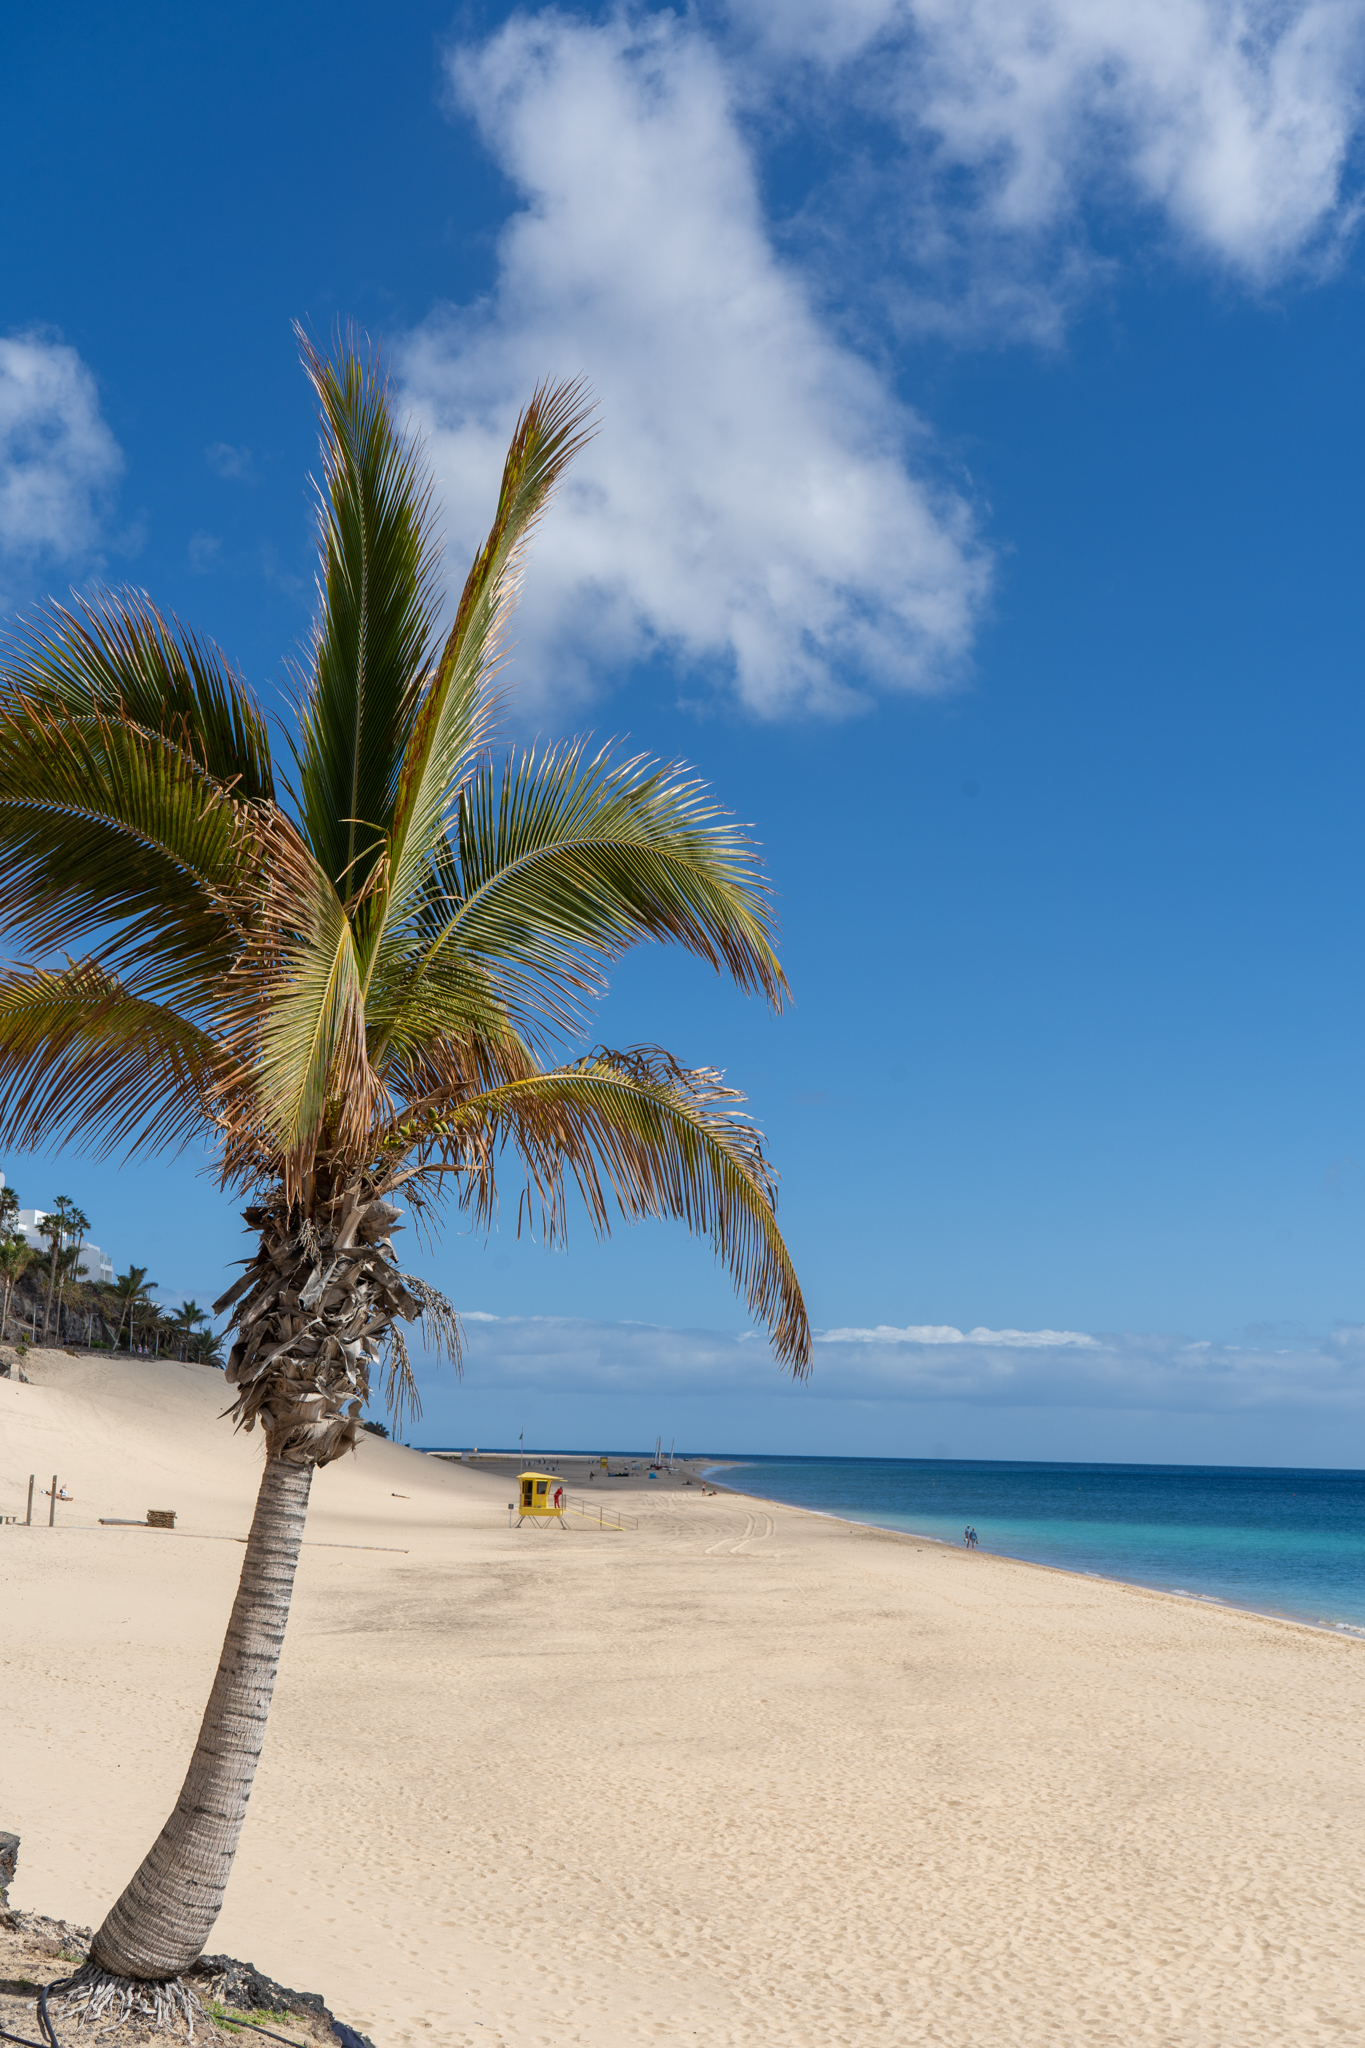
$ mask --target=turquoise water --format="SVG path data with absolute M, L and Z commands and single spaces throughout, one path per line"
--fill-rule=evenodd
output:
M 712 1467 L 721 1482 L 778 1501 L 960 1544 L 965 1524 L 973 1524 L 984 1551 L 1287 1616 L 1352 1633 L 1365 1634 L 1365 1472 L 1259 1468 L 754 1457 Z

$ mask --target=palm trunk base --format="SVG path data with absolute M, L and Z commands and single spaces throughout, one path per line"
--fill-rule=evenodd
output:
M 163 1980 L 142 1980 L 113 1974 L 94 1962 L 87 1962 L 72 1977 L 49 1989 L 59 1991 L 79 2022 L 116 2027 L 133 2018 L 165 2030 L 184 2026 L 189 2038 L 193 2038 L 195 2019 L 208 2017 L 200 2001 L 178 1976 Z

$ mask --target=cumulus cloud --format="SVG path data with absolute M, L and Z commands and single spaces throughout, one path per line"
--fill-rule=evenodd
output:
M 94 378 L 74 349 L 42 333 L 27 333 L 0 339 L 0 549 L 15 562 L 30 563 L 43 556 L 70 561 L 88 553 L 99 544 L 108 495 L 123 466 L 120 449 L 102 416 Z
M 206 460 L 211 468 L 221 477 L 231 480 L 243 480 L 253 474 L 253 462 L 252 451 L 245 447 L 238 447 L 222 442 L 209 444 L 205 451 Z
M 732 0 L 731 16 L 779 68 L 804 63 L 838 92 L 891 119 L 909 147 L 898 168 L 901 207 L 924 253 L 944 259 L 965 241 L 976 243 L 979 293 L 1023 293 L 1022 271 L 1050 238 L 1070 239 L 1082 214 L 1105 205 L 1144 209 L 1188 247 L 1259 284 L 1338 247 L 1357 216 L 1349 177 L 1365 79 L 1365 17 L 1355 0 L 1043 0 L 802 0 L 776 10 L 757 0 Z
M 187 550 L 191 567 L 197 572 L 203 573 L 214 567 L 221 556 L 222 542 L 220 537 L 202 531 L 192 534 L 187 544 Z
M 815 1369 L 807 1394 L 817 1400 L 1233 1415 L 1281 1411 L 1357 1418 L 1365 1398 L 1365 1328 L 1342 1327 L 1320 1342 L 1238 1346 L 1154 1335 L 886 1326 L 829 1330 L 817 1336 Z M 504 1318 L 476 1312 L 466 1316 L 465 1386 L 566 1394 L 769 1394 L 779 1390 L 784 1378 L 756 1336 L 566 1318 Z
M 979 1326 L 966 1333 L 953 1326 L 880 1326 L 832 1329 L 822 1334 L 818 1341 L 825 1343 L 904 1344 L 937 1346 L 970 1344 L 1011 1348 L 1038 1349 L 1077 1346 L 1095 1349 L 1099 1340 L 1088 1334 L 1046 1329 L 1035 1331 L 1008 1329 L 995 1331 Z
M 399 351 L 404 390 L 431 435 L 455 573 L 485 532 L 516 408 L 541 377 L 585 374 L 601 402 L 601 430 L 540 535 L 519 628 L 518 670 L 558 697 L 594 688 L 602 670 L 661 653 L 691 675 L 690 693 L 729 684 L 753 712 L 848 709 L 866 688 L 937 689 L 962 662 L 988 575 L 964 498 L 933 478 L 930 438 L 877 372 L 829 331 L 801 275 L 773 250 L 725 64 L 700 30 L 668 13 L 586 24 L 549 13 L 515 18 L 487 42 L 451 56 L 451 89 L 521 198 L 500 239 L 496 285 L 481 304 L 439 311 Z

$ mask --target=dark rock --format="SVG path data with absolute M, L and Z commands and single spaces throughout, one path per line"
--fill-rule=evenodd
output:
M 16 1834 L 0 1831 L 0 1905 L 7 1905 L 7 1887 L 15 1878 L 21 1837 Z
M 42 1944 L 50 1944 L 53 1955 L 62 1952 L 87 1954 L 93 1937 L 92 1928 L 16 1908 L 0 1908 L 0 1927 L 8 1932 L 22 1934 Z
M 374 2048 L 368 2038 L 335 2018 L 319 1994 L 297 1992 L 279 1984 L 253 1966 L 226 1955 L 202 1955 L 186 1975 L 209 1979 L 207 1995 L 241 2011 L 268 2010 L 320 2018 L 328 2024 L 342 2048 Z
M 301 1993 L 282 1986 L 255 1968 L 253 1964 L 222 1955 L 202 1955 L 193 1967 L 193 1974 L 211 1977 L 211 1995 L 244 2011 L 263 2009 L 320 2015 L 330 2021 L 331 2017 L 320 1994 Z

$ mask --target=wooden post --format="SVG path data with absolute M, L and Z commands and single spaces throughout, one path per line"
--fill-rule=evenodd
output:
M 52 1478 L 52 1491 L 50 1499 L 49 1526 L 55 1526 L 55 1510 L 57 1494 L 57 1477 L 55 1473 Z
M 32 1526 L 32 1508 L 36 1475 L 30 1475 L 28 1490 L 28 1499 L 26 1519 L 26 1526 Z

